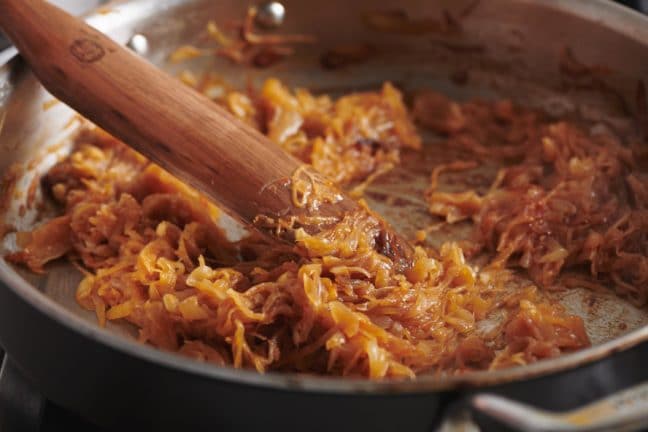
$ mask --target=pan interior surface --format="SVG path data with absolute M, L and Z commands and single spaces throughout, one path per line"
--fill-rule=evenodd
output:
M 648 77 L 648 65 L 641 61 L 648 49 L 648 32 L 634 32 L 634 36 L 596 25 L 593 16 L 577 17 L 572 13 L 578 2 L 436 1 L 387 2 L 383 1 L 329 2 L 326 8 L 314 8 L 304 1 L 285 1 L 286 21 L 280 32 L 314 35 L 317 43 L 297 48 L 295 54 L 267 69 L 243 68 L 222 58 L 207 56 L 173 65 L 166 60 L 178 46 L 198 43 L 204 37 L 209 19 L 222 26 L 246 13 L 248 2 L 224 1 L 146 1 L 116 2 L 92 17 L 90 21 L 125 44 L 135 35 L 146 42 L 140 53 L 174 75 L 189 70 L 196 76 L 213 70 L 235 87 L 243 87 L 250 82 L 259 85 L 266 77 L 277 77 L 292 87 L 304 87 L 316 93 L 342 94 L 347 92 L 378 88 L 385 81 L 392 81 L 406 96 L 421 88 L 431 88 L 458 100 L 508 98 L 521 105 L 541 109 L 555 116 L 579 116 L 594 125 L 603 122 L 622 128 L 633 127 L 635 95 L 638 77 Z M 26 231 L 51 211 L 37 181 L 56 161 L 71 151 L 69 138 L 81 123 L 72 111 L 46 93 L 24 67 L 14 60 L 0 70 L 0 171 L 6 179 L 15 170 L 11 194 L 5 203 L 7 224 Z M 404 153 L 402 166 L 375 181 L 364 194 L 370 205 L 409 238 L 420 227 L 434 223 L 422 198 L 433 165 L 453 160 L 453 149 L 439 149 L 440 137 L 425 134 L 423 155 Z M 571 313 L 582 317 L 593 345 L 603 344 L 648 325 L 648 312 L 610 293 L 577 288 L 551 294 Z M 96 315 L 79 307 L 74 296 L 82 274 L 68 262 L 60 261 L 48 266 L 46 274 L 35 274 L 16 266 L 14 278 L 21 278 L 71 314 L 96 327 Z M 367 12 L 402 10 L 409 17 L 427 17 L 438 23 L 452 16 L 460 30 L 449 32 L 442 26 L 413 35 L 379 31 L 366 24 Z M 363 61 L 334 69 L 322 67 L 322 57 L 341 46 L 371 46 L 372 55 Z M 605 65 L 610 71 L 603 77 L 567 77 L 560 70 L 566 49 L 585 65 Z M 467 236 L 467 226 L 459 224 L 433 233 L 428 238 L 433 245 Z M 616 16 L 630 13 L 594 1 L 593 13 L 605 13 L 613 24 Z M 137 335 L 132 326 L 109 323 L 106 330 L 132 339 Z M 15 236 L 7 235 L 3 243 L 2 253 L 16 249 Z M 242 231 L 227 217 L 224 222 L 234 237 Z M 542 22 L 552 22 L 557 32 L 545 32 Z M 385 196 L 398 201 L 399 205 L 386 205 Z M 21 163 L 27 170 L 16 169 Z

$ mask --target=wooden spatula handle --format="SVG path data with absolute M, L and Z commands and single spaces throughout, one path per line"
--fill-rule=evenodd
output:
M 189 88 L 84 23 L 52 5 L 40 0 L 0 0 L 0 25 L 18 48 L 37 76 L 52 94 L 181 179 L 207 194 L 216 201 L 249 222 L 260 212 L 277 213 L 286 211 L 291 205 L 290 195 L 285 188 L 263 188 L 270 182 L 278 182 L 292 175 L 300 163 L 250 127 L 243 128 L 236 118 L 202 95 Z
M 76 18 L 41 0 L 0 0 L 0 25 L 17 47 L 43 85 L 55 96 L 174 175 L 202 192 L 245 222 L 252 223 L 259 214 L 272 217 L 309 213 L 338 217 L 359 209 L 358 203 L 340 193 L 341 199 L 330 205 L 322 205 L 314 209 L 297 208 L 293 205 L 290 180 L 301 164 L 257 131 L 243 123 L 204 96 L 184 85 Z M 387 249 L 412 250 L 386 227 L 386 238 L 393 239 Z

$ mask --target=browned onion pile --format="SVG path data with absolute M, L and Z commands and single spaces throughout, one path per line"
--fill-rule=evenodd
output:
M 642 150 L 638 142 L 625 142 L 608 128 L 599 127 L 589 130 L 574 122 L 550 120 L 531 110 L 514 107 L 509 101 L 455 103 L 436 93 L 425 92 L 418 95 L 413 114 L 424 125 L 449 137 L 445 145 L 466 149 L 475 157 L 474 162 L 459 161 L 446 169 L 472 169 L 481 161 L 496 160 L 503 165 L 489 191 L 481 196 L 472 190 L 445 193 L 436 189 L 437 175 L 427 195 L 431 213 L 444 216 L 450 224 L 468 218 L 474 222 L 474 240 L 479 247 L 496 253 L 493 266 L 524 268 L 540 286 L 548 287 L 608 285 L 637 305 L 644 305 L 648 299 L 648 176 L 639 164 Z M 592 278 L 585 277 L 576 270 L 586 269 Z
M 401 274 L 390 259 L 375 250 L 377 220 L 350 214 L 332 228 L 315 236 L 296 230 L 296 247 L 272 244 L 254 235 L 231 243 L 217 225 L 219 211 L 198 194 L 100 130 L 89 127 L 77 138 L 74 152 L 50 170 L 43 182 L 61 208 L 61 215 L 26 233 L 17 233 L 22 250 L 6 258 L 40 272 L 48 261 L 67 255 L 86 274 L 76 293 L 80 305 L 95 312 L 102 326 L 107 321 L 126 321 L 138 327 L 140 341 L 207 362 L 247 368 L 364 377 L 375 379 L 411 377 L 424 372 L 457 372 L 525 364 L 587 346 L 589 341 L 581 319 L 568 314 L 533 285 L 522 281 L 501 265 L 477 270 L 467 262 L 458 243 L 447 243 L 438 250 L 417 248 L 410 270 Z M 505 103 L 460 106 L 438 113 L 434 104 L 419 100 L 414 109 L 419 120 L 429 125 L 444 115 L 459 117 L 444 125 L 453 142 L 460 139 L 478 153 L 480 143 L 471 131 L 471 121 L 480 133 L 511 133 L 510 143 L 517 142 L 519 132 L 528 143 L 529 161 L 505 172 L 492 192 L 485 197 L 466 191 L 467 197 L 430 194 L 433 210 L 438 203 L 455 212 L 454 220 L 473 217 L 484 245 L 498 249 L 498 263 L 525 263 L 534 276 L 543 268 L 557 272 L 561 262 L 577 259 L 563 254 L 587 227 L 549 236 L 541 227 L 553 224 L 554 213 L 535 210 L 563 202 L 553 198 L 580 186 L 563 185 L 561 173 L 543 178 L 531 160 L 545 171 L 552 161 L 562 171 L 576 169 L 575 182 L 592 169 L 580 142 L 594 142 L 571 124 L 545 125 Z M 259 91 L 238 92 L 228 89 L 214 97 L 238 116 L 265 133 L 280 146 L 344 185 L 364 180 L 398 162 L 402 148 L 418 149 L 421 142 L 399 91 L 387 82 L 380 91 L 347 95 L 335 101 L 326 96 L 315 96 L 304 90 L 289 91 L 277 80 L 268 80 Z M 607 138 L 599 146 L 618 156 L 618 163 L 605 169 L 626 173 L 620 181 L 630 183 L 626 171 L 632 162 L 624 148 Z M 613 199 L 617 189 L 603 190 L 595 180 L 591 189 L 610 198 L 619 210 L 630 206 L 633 188 Z M 498 193 L 518 197 L 538 183 L 527 199 L 508 207 L 509 199 L 495 199 Z M 507 157 L 518 157 L 523 152 L 503 145 L 497 151 Z M 601 259 L 595 268 L 600 275 L 615 263 Z M 570 152 L 577 161 L 562 167 L 563 152 Z M 532 136 L 549 143 L 532 152 Z M 569 203 L 580 209 L 587 202 L 570 199 Z M 590 241 L 588 251 L 604 249 Z M 626 230 L 633 218 L 616 228 Z M 637 255 L 629 243 L 623 250 Z M 210 84 L 201 83 L 201 89 L 208 93 Z M 483 114 L 471 116 L 469 106 Z

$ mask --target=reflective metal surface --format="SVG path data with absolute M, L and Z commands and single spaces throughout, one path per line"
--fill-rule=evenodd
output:
M 280 27 L 284 22 L 286 10 L 282 3 L 275 1 L 268 1 L 270 2 L 265 2 L 257 6 L 257 11 L 255 21 L 258 26 L 268 29 L 272 29 Z

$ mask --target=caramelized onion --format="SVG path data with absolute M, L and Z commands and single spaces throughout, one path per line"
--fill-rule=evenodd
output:
M 39 272 L 47 262 L 65 254 L 81 263 L 85 276 L 75 294 L 80 305 L 95 312 L 101 326 L 108 320 L 128 321 L 138 329 L 140 341 L 202 361 L 242 368 L 375 378 L 412 378 L 421 373 L 451 373 L 524 364 L 589 345 L 581 319 L 573 317 L 534 288 L 514 288 L 512 294 L 501 298 L 515 284 L 508 270 L 492 267 L 479 271 L 466 260 L 458 243 L 446 243 L 437 250 L 418 247 L 405 274 L 390 257 L 391 241 L 383 235 L 378 219 L 353 213 L 340 220 L 315 221 L 327 227 L 316 235 L 307 233 L 294 218 L 279 220 L 259 217 L 259 222 L 279 230 L 293 230 L 296 247 L 273 243 L 252 233 L 238 242 L 229 241 L 217 223 L 219 211 L 201 195 L 97 129 L 90 129 L 78 136 L 74 152 L 50 170 L 43 182 L 61 205 L 63 214 L 24 236 L 23 250 L 9 257 Z M 259 92 L 236 92 L 223 85 L 218 100 L 239 117 L 265 133 L 280 146 L 345 186 L 354 180 L 366 181 L 399 161 L 401 149 L 419 150 L 421 142 L 399 91 L 387 82 L 379 91 L 345 95 L 336 101 L 301 90 L 290 91 L 279 80 L 269 79 Z M 498 248 L 501 259 L 512 261 L 516 253 L 531 251 L 527 268 L 557 273 L 563 265 L 587 256 L 597 273 L 618 275 L 629 286 L 640 274 L 642 244 L 635 237 L 640 215 L 620 213 L 618 218 L 598 221 L 608 229 L 585 239 L 579 251 L 546 230 L 556 214 L 577 219 L 587 201 L 546 191 L 543 186 L 523 187 L 543 181 L 533 166 L 528 172 L 507 171 L 491 195 L 483 197 L 467 191 L 462 195 L 429 194 L 431 210 L 454 221 L 469 217 L 476 221 L 483 242 Z M 614 164 L 600 152 L 601 164 L 591 163 L 580 149 L 565 159 L 568 145 L 586 140 L 580 134 L 573 138 L 570 127 L 557 125 L 542 132 L 557 143 L 547 154 L 580 183 L 594 167 L 611 174 L 626 173 L 627 160 Z M 302 170 L 290 181 L 296 205 L 313 206 L 339 198 L 312 180 L 310 170 Z M 471 133 L 477 127 L 471 109 L 442 100 L 440 124 L 447 133 Z M 496 111 L 482 105 L 477 111 L 501 122 L 516 114 L 511 106 L 503 102 Z M 617 177 L 621 185 L 627 183 L 637 201 L 645 194 L 640 177 Z M 494 126 L 490 134 L 518 137 L 519 131 Z M 625 273 L 625 264 L 605 257 L 617 254 L 633 264 L 635 273 Z M 438 167 L 435 179 L 446 169 L 470 169 L 475 163 Z M 418 106 L 417 118 L 426 118 L 430 97 Z M 606 197 L 604 187 L 593 181 L 591 191 Z M 567 188 L 558 180 L 552 187 Z M 492 330 L 482 330 L 487 319 Z M 526 130 L 521 136 L 536 136 Z M 617 209 L 618 202 L 605 203 Z
M 494 160 L 506 165 L 487 194 L 478 196 L 473 190 L 444 193 L 436 192 L 436 184 L 428 194 L 429 206 L 432 213 L 444 216 L 449 224 L 469 217 L 474 221 L 474 240 L 483 248 L 496 252 L 495 262 L 525 269 L 536 282 L 547 288 L 559 283 L 561 271 L 586 266 L 597 283 L 613 285 L 617 293 L 642 306 L 648 299 L 648 214 L 646 207 L 648 196 L 648 179 L 636 165 L 637 158 L 629 144 L 610 132 L 593 134 L 574 122 L 547 120 L 538 113 L 500 102 L 468 102 L 457 108 L 465 117 L 466 129 L 448 128 L 447 120 L 441 123 L 425 121 L 425 113 L 417 115 L 423 125 L 448 135 L 448 146 L 461 146 L 479 158 Z M 430 113 L 448 112 L 448 101 L 442 96 L 430 97 L 431 91 L 419 96 L 426 101 L 414 106 L 425 107 Z

